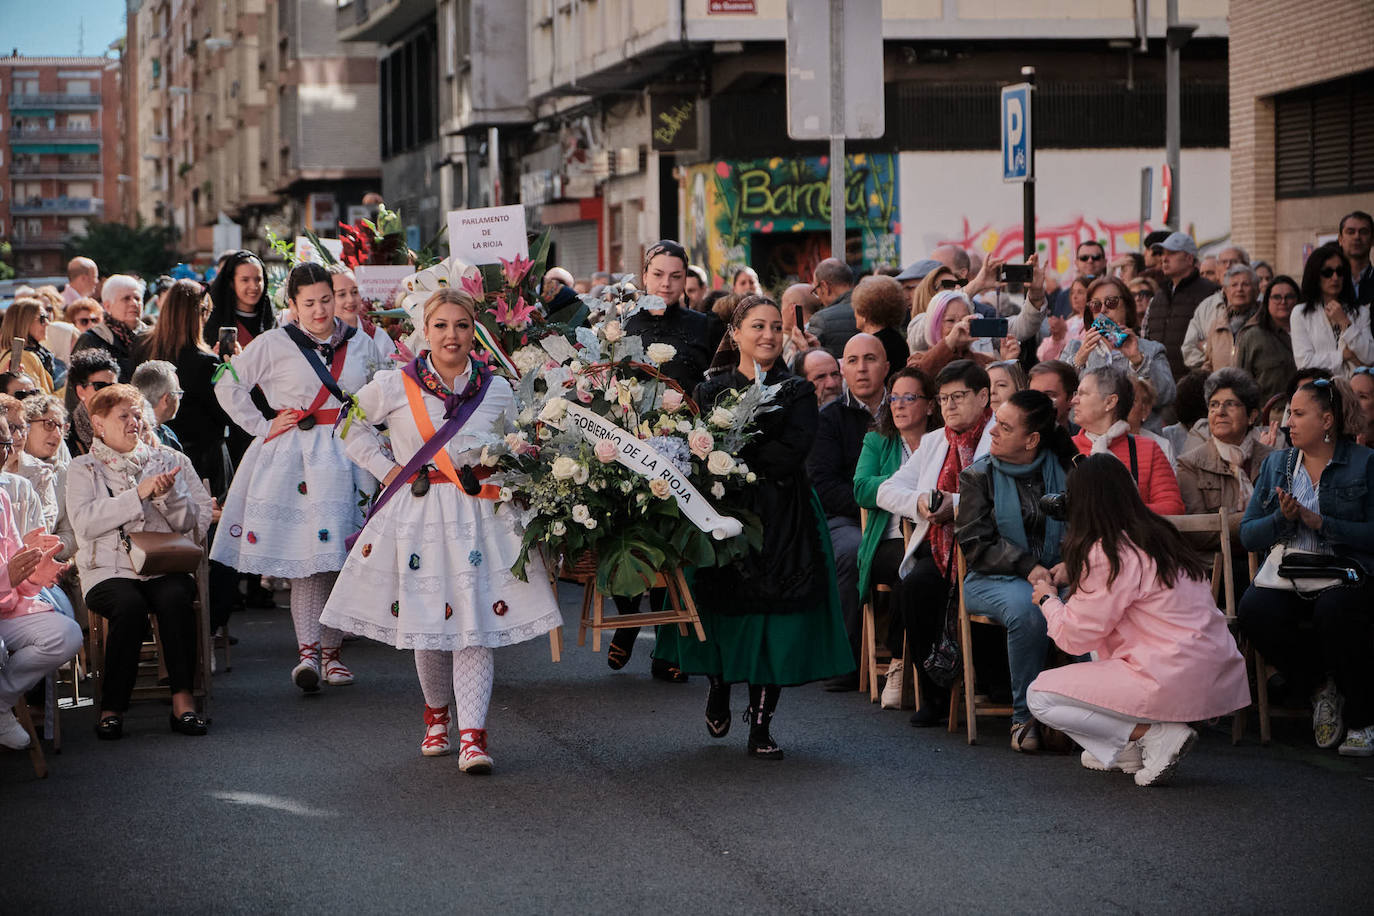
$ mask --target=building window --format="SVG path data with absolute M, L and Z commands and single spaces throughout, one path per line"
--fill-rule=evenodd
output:
M 1358 193 L 1374 190 L 1374 69 L 1358 74 L 1274 97 L 1275 125 L 1275 194 L 1279 198 Z
M 437 30 L 435 22 L 431 21 L 412 34 L 380 62 L 380 122 L 383 158 L 388 158 L 414 149 L 434 139 L 438 131 L 437 96 L 435 89 L 437 78 Z
M 67 95 L 87 95 L 91 94 L 91 85 L 89 80 L 67 80 L 65 90 Z

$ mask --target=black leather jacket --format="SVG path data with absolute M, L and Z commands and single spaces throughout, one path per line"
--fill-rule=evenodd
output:
M 713 321 L 705 314 L 686 309 L 677 304 L 672 304 L 660 315 L 655 315 L 644 309 L 637 312 L 625 322 L 625 333 L 639 336 L 646 348 L 652 343 L 664 343 L 675 347 L 676 353 L 673 359 L 660 368 L 663 373 L 679 383 L 690 394 L 702 381 L 725 329 L 719 322 Z
M 1041 562 L 1039 558 L 1044 542 L 1046 518 L 1038 505 L 1045 488 L 1040 473 L 1014 479 L 1021 506 L 1021 513 L 1030 550 L 1024 550 L 1002 536 L 997 526 L 994 507 L 994 489 L 989 458 L 983 457 L 962 471 L 959 480 L 959 503 L 955 518 L 956 538 L 964 553 L 968 570 L 988 575 L 1005 575 L 1023 578 Z

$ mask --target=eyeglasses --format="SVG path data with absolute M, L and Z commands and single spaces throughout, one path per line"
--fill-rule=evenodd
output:
M 57 432 L 65 429 L 65 422 L 54 418 L 43 417 L 33 421 L 34 426 L 40 425 L 46 428 L 50 432 Z
M 169 392 L 179 399 L 183 397 L 184 391 L 180 389 L 174 389 Z
M 78 318 L 74 320 L 74 324 L 79 327 L 85 328 L 95 324 L 102 324 L 102 318 L 88 316 L 86 317 Z
M 1087 304 L 1095 313 L 1104 309 L 1113 309 L 1121 305 L 1123 299 L 1119 296 L 1110 296 L 1100 299 L 1090 299 Z
M 971 389 L 964 389 L 951 392 L 947 394 L 941 394 L 937 396 L 936 400 L 941 407 L 948 406 L 957 406 L 974 393 Z
M 1081 262 L 1090 261 L 1105 260 L 1105 255 L 1100 253 L 1098 254 L 1079 254 L 1077 260 Z
M 894 405 L 898 404 L 909 405 L 921 400 L 931 400 L 927 397 L 922 395 L 893 395 L 888 398 L 888 403 Z
M 1332 267 L 1323 267 L 1320 272 L 1320 276 L 1324 279 L 1328 279 L 1334 276 L 1345 276 L 1347 272 L 1346 268 L 1342 267 L 1330 268 Z
M 7 451 L 12 450 L 14 444 L 12 440 L 0 440 L 0 451 Z
M 948 290 L 955 290 L 960 288 L 963 284 L 956 278 L 946 278 L 939 281 L 937 285 L 939 290 L 943 291 Z
M 17 390 L 12 393 L 12 396 L 21 401 L 34 396 L 38 395 L 42 393 L 39 389 L 24 389 L 22 390 Z
M 1207 404 L 1209 412 L 1215 412 L 1228 411 L 1246 408 L 1243 403 L 1233 399 L 1227 399 L 1222 401 L 1211 401 Z
M 1149 290 L 1138 290 L 1132 294 L 1134 299 L 1138 300 L 1152 300 L 1152 295 Z
M 1296 303 L 1297 299 L 1296 295 L 1291 293 L 1283 294 L 1271 292 L 1268 297 L 1268 301 L 1277 302 L 1289 302 Z

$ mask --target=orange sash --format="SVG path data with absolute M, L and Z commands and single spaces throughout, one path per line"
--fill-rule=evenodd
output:
M 412 417 L 421 435 L 428 441 L 437 433 L 425 407 L 423 391 L 411 378 L 403 373 L 402 377 Z M 434 463 L 439 472 L 450 482 L 462 489 L 458 472 L 446 450 L 441 448 L 434 456 Z M 484 484 L 475 498 L 494 500 L 499 499 L 500 488 L 489 484 Z

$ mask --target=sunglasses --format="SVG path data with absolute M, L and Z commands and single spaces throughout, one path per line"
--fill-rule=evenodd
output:
M 1359 366 L 1353 370 L 1352 375 L 1369 375 L 1374 376 L 1374 366 Z
M 1321 268 L 1320 275 L 1323 279 L 1328 279 L 1334 276 L 1347 276 L 1347 270 L 1343 267 L 1332 268 L 1330 267 Z
M 102 381 L 94 381 L 89 383 L 94 391 L 99 391 L 117 383 Z
M 962 284 L 957 278 L 947 278 L 939 281 L 937 285 L 938 289 L 942 291 L 949 290 L 955 290 L 960 288 Z
M 1133 293 L 1133 297 L 1137 300 L 1150 300 L 1152 296 L 1151 292 L 1147 290 L 1139 290 Z
M 1118 307 L 1122 301 L 1122 297 L 1113 295 L 1099 299 L 1090 299 L 1087 304 L 1092 311 L 1099 312 L 1105 309 L 1112 309 Z
M 1151 246 L 1150 252 L 1153 256 L 1160 257 L 1166 253 L 1166 249 L 1161 246 Z
M 37 389 L 24 389 L 22 390 L 17 390 L 12 393 L 12 396 L 21 401 L 40 394 L 43 393 Z
M 75 319 L 74 324 L 79 327 L 85 328 L 95 324 L 99 324 L 103 322 L 100 318 L 90 317 L 85 317 L 81 318 Z
M 1092 261 L 1105 260 L 1105 254 L 1079 254 L 1077 260 L 1081 262 L 1088 261 Z

